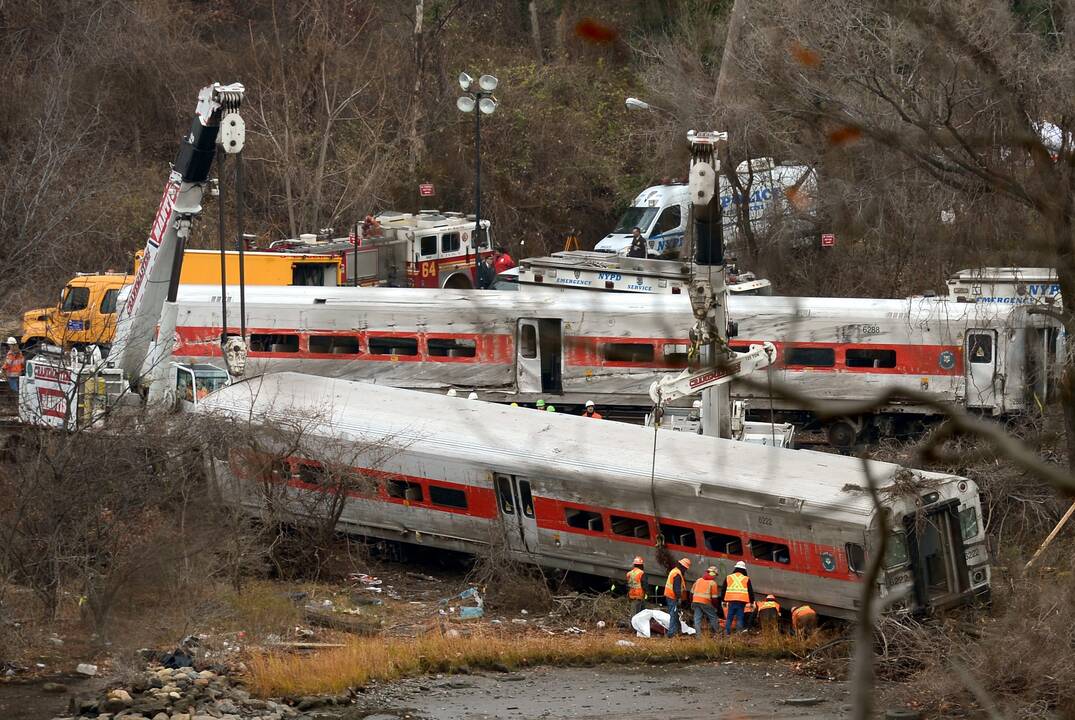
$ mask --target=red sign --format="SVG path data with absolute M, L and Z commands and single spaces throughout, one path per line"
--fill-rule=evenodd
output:
M 429 197 L 434 196 L 435 192 L 434 189 L 434 185 L 431 183 L 423 183 L 419 185 L 419 193 L 421 197 Z
M 821 247 L 834 247 L 836 238 L 834 234 L 821 234 Z

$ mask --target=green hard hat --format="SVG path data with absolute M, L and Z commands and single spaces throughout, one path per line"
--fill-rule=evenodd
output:
M 536 401 L 536 406 L 540 408 L 545 407 L 546 403 L 543 399 L 540 399 Z
M 548 412 L 556 412 L 556 408 L 552 405 L 548 405 L 546 408 L 547 413 Z

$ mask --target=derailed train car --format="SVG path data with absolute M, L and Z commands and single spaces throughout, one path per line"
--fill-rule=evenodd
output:
M 338 528 L 352 534 L 474 553 L 491 542 L 504 543 L 519 561 L 620 579 L 636 554 L 646 558 L 649 583 L 663 583 L 657 547 L 691 558 L 698 568 L 717 563 L 725 574 L 737 560 L 747 561 L 756 590 L 774 594 L 784 603 L 809 602 L 824 615 L 853 617 L 859 604 L 863 571 L 872 553 L 880 512 L 866 491 L 868 472 L 878 487 L 893 528 L 878 591 L 904 595 L 895 605 L 913 611 L 928 611 L 965 602 L 989 591 L 990 575 L 976 483 L 956 476 L 902 470 L 899 466 L 807 451 L 788 451 L 680 433 L 655 433 L 640 427 L 293 373 L 272 373 L 215 391 L 200 404 L 197 411 L 263 432 L 264 453 L 279 453 L 261 476 L 251 476 L 260 463 L 218 449 L 211 466 L 225 498 L 256 514 L 265 511 L 267 490 L 277 493 L 275 503 L 301 516 L 308 497 L 348 489 Z M 343 467 L 355 483 L 327 482 L 327 469 Z M 301 431 L 302 442 L 293 442 L 294 435 L 263 431 L 278 424 Z
M 529 402 L 542 398 L 578 405 L 590 398 L 604 407 L 649 407 L 648 386 L 660 375 L 685 368 L 691 347 L 687 336 L 694 319 L 683 295 L 631 295 L 586 292 L 545 294 L 348 288 L 249 288 L 247 306 L 251 372 L 295 371 L 415 389 L 442 390 L 453 387 L 476 391 L 482 399 Z M 996 415 L 1019 414 L 1046 402 L 1060 338 L 1055 322 L 1024 307 L 956 302 L 924 296 L 899 300 L 765 297 L 731 297 L 729 314 L 739 327 L 731 346 L 742 351 L 751 343 L 774 342 L 780 353 L 770 375 L 818 400 L 864 401 L 886 388 L 917 389 L 956 406 Z M 189 287 L 161 323 L 162 353 L 153 361 L 162 366 L 168 358 L 197 363 L 220 356 L 219 288 Z M 806 409 L 780 396 L 769 399 L 769 388 L 736 383 L 732 388 L 733 397 L 755 400 L 755 409 L 798 423 L 808 420 Z M 874 419 L 883 431 L 897 431 L 938 411 L 928 406 L 898 399 L 880 408 Z M 846 441 L 864 429 L 862 419 L 849 418 L 829 428 Z

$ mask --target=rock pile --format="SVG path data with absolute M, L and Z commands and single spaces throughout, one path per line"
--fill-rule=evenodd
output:
M 345 704 L 350 700 L 346 697 L 302 698 L 295 707 L 273 701 L 254 698 L 245 690 L 232 684 L 227 677 L 208 670 L 197 671 L 190 667 L 174 669 L 162 668 L 148 670 L 126 688 L 116 688 L 97 698 L 72 698 L 67 717 L 54 720 L 210 720 L 311 720 L 303 711 L 335 704 Z

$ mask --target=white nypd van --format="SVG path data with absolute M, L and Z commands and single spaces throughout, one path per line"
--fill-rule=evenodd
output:
M 686 226 L 689 216 L 688 210 L 689 192 L 687 184 L 673 183 L 649 187 L 639 194 L 621 218 L 613 231 L 596 244 L 594 249 L 599 252 L 625 253 L 631 245 L 633 228 L 638 227 L 648 246 L 650 256 L 676 256 L 683 247 Z

